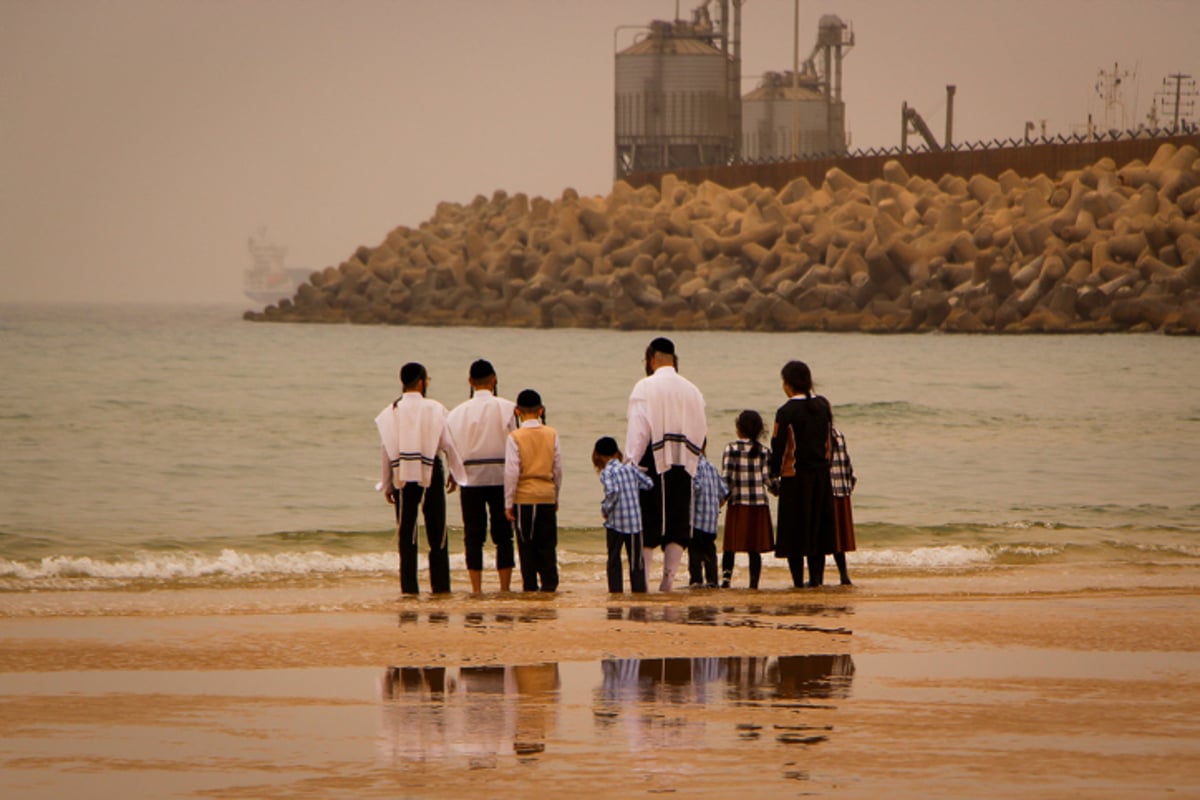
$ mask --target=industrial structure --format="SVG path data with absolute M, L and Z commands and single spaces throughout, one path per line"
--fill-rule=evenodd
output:
M 801 65 L 798 61 L 790 71 L 764 73 L 756 89 L 742 97 L 743 128 L 741 157 L 746 160 L 793 158 L 814 155 L 837 155 L 845 152 L 847 145 L 844 102 L 842 98 L 842 66 L 844 55 L 854 45 L 854 34 L 848 25 L 835 15 L 825 15 L 820 18 L 817 40 L 808 58 Z
M 796 158 L 808 155 L 834 155 L 846 152 L 845 107 L 842 95 L 842 67 L 844 55 L 854 44 L 853 30 L 836 15 L 825 15 L 820 18 L 816 43 L 801 67 L 797 39 L 793 70 L 763 74 L 757 87 L 743 97 L 741 91 L 741 0 L 707 0 L 692 11 L 691 20 L 653 21 L 647 26 L 631 26 L 640 31 L 632 44 L 615 53 L 615 176 L 619 178 L 630 173 L 722 165 L 743 160 Z
M 709 8 L 715 2 L 708 0 L 694 11 L 691 20 L 655 21 L 630 46 L 615 54 L 615 173 L 619 176 L 635 171 L 659 170 L 728 163 L 737 154 L 740 129 L 740 17 L 742 0 L 719 0 L 719 17 L 714 23 Z

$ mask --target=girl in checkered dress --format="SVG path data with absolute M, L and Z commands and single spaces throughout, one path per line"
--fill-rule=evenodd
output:
M 758 411 L 744 410 L 735 422 L 738 439 L 725 447 L 722 457 L 722 477 L 730 489 L 724 532 L 722 566 L 722 588 L 729 588 L 737 552 L 749 553 L 749 587 L 757 590 L 762 566 L 761 553 L 773 550 L 775 545 L 767 492 L 775 490 L 768 476 L 769 450 L 758 441 L 763 431 L 763 421 Z

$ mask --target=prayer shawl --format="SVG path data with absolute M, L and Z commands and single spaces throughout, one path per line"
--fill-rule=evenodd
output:
M 446 431 L 447 411 L 441 403 L 424 397 L 418 392 L 405 392 L 400 399 L 380 412 L 375 421 L 385 453 L 390 463 L 393 486 L 398 488 L 409 482 L 416 482 L 425 488 L 430 485 L 434 463 L 440 451 L 446 451 L 449 471 L 458 480 L 462 475 L 462 467 L 453 444 Z
M 513 401 L 494 396 L 489 390 L 476 390 L 474 396 L 451 410 L 447 418 L 447 428 L 465 467 L 465 487 L 503 486 L 506 443 L 508 434 L 517 427 Z
M 635 463 L 640 460 L 648 447 L 652 450 L 657 471 L 661 474 L 673 466 L 683 466 L 689 475 L 695 475 L 702 447 L 706 438 L 707 429 L 703 396 L 696 386 L 678 374 L 673 367 L 665 366 L 657 369 L 654 374 L 638 381 L 630 395 L 627 416 L 626 458 Z

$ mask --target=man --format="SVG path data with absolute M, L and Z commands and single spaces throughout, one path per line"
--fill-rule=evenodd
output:
M 697 387 L 677 373 L 678 363 L 673 342 L 660 336 L 651 342 L 645 353 L 646 376 L 636 384 L 630 395 L 627 416 L 626 457 L 645 469 L 655 483 L 654 488 L 640 494 L 643 520 L 646 567 L 647 576 L 651 573 L 654 547 L 664 548 L 664 563 L 660 591 L 670 591 L 684 551 L 691 539 L 692 482 L 707 433 L 704 398 Z
M 461 461 L 446 428 L 447 411 L 442 404 L 426 397 L 430 378 L 424 366 L 415 362 L 405 364 L 399 372 L 404 394 L 376 416 L 375 422 L 382 441 L 382 485 L 388 502 L 394 505 L 398 525 L 401 591 L 406 594 L 419 594 L 417 575 L 418 550 L 416 529 L 418 509 L 422 511 L 425 522 L 431 592 L 450 592 L 449 560 L 445 508 L 445 488 L 452 492 L 463 472 Z M 443 488 L 443 469 L 439 453 L 444 453 L 451 474 Z
M 517 427 L 514 402 L 496 396 L 497 378 L 494 368 L 487 360 L 478 359 L 469 368 L 470 399 L 457 406 L 448 415 L 447 428 L 463 463 L 465 472 L 460 495 L 464 531 L 466 564 L 474 594 L 482 592 L 483 548 L 488 536 L 488 523 L 490 515 L 492 541 L 496 548 L 496 564 L 501 592 L 509 591 L 515 561 L 512 528 L 505 514 L 504 483 L 505 450 L 508 433 Z

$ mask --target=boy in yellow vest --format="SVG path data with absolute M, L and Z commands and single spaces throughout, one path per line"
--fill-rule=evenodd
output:
M 562 478 L 561 455 L 556 431 L 545 424 L 545 410 L 539 394 L 530 388 L 517 395 L 515 413 L 520 426 L 510 433 L 506 445 L 504 483 L 506 515 L 516 526 L 518 555 L 524 591 L 555 591 L 558 584 L 556 549 L 557 545 L 557 507 Z

